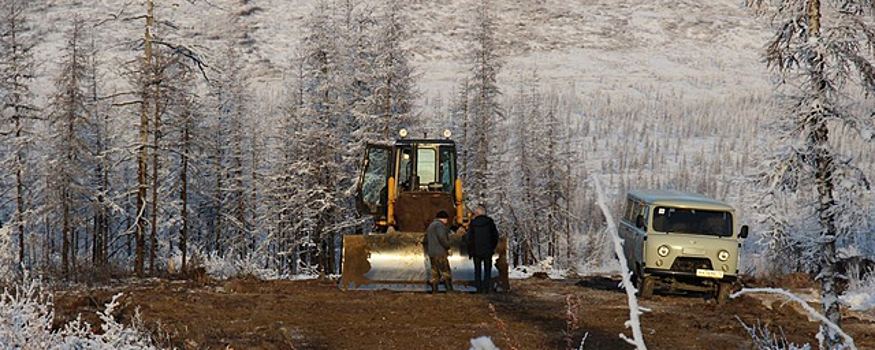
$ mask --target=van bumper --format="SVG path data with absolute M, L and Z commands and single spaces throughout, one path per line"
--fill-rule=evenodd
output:
M 644 268 L 644 274 L 649 275 L 663 277 L 679 277 L 685 279 L 697 279 L 705 281 L 709 280 L 713 281 L 726 282 L 731 283 L 737 280 L 737 275 L 732 275 L 724 274 L 723 278 L 715 278 L 701 277 L 696 275 L 695 272 L 679 271 L 668 270 L 664 269 L 650 268 Z

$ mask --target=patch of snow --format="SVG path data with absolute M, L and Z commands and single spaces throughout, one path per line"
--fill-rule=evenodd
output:
M 872 309 L 875 309 L 875 288 L 868 291 L 848 292 L 844 293 L 841 298 L 842 302 L 848 306 L 851 310 L 860 311 L 864 311 Z
M 496 347 L 489 337 L 481 336 L 482 337 L 475 338 L 470 340 L 471 346 L 470 350 L 500 350 L 497 346 Z
M 214 252 L 204 257 L 204 267 L 208 275 L 217 279 L 226 279 L 234 277 L 247 276 L 251 276 L 261 280 L 309 280 L 318 278 L 318 275 L 312 274 L 304 274 L 292 275 L 285 273 L 281 273 L 274 269 L 264 267 L 265 257 L 258 256 L 254 254 L 242 258 L 233 253 L 229 253 L 225 256 L 221 256 Z
M 852 310 L 858 311 L 875 310 L 875 272 L 869 274 L 867 278 L 861 279 L 859 273 L 852 274 L 848 289 L 839 299 Z
M 840 259 L 846 259 L 854 257 L 863 256 L 865 255 L 861 251 L 858 246 L 845 246 L 837 248 L 837 257 Z
M 552 257 L 548 257 L 534 265 L 524 266 L 519 266 L 514 268 L 509 271 L 509 279 L 526 279 L 531 277 L 536 274 L 541 273 L 546 274 L 551 280 L 562 280 L 566 278 L 568 273 L 567 269 L 556 268 L 554 265 L 554 261 Z

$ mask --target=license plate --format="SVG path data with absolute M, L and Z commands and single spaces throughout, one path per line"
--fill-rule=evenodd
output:
M 724 273 L 721 271 L 707 270 L 701 269 L 697 269 L 696 272 L 696 276 L 699 277 L 721 279 L 724 277 Z

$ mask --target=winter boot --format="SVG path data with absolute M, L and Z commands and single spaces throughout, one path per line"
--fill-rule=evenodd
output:
M 438 284 L 437 282 L 433 282 L 430 284 L 431 288 L 429 292 L 429 294 L 433 294 L 438 292 Z
M 446 290 L 448 293 L 453 292 L 452 282 L 451 280 L 447 280 L 446 282 L 445 280 L 445 286 Z

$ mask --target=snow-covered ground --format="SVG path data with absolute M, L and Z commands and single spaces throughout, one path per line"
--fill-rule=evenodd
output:
M 875 270 L 864 279 L 859 279 L 851 278 L 848 290 L 841 296 L 841 300 L 852 310 L 860 311 L 871 310 L 873 318 L 875 318 Z
M 555 267 L 552 258 L 550 257 L 541 261 L 535 265 L 527 266 L 519 266 L 511 268 L 509 272 L 509 279 L 524 279 L 529 278 L 537 274 L 542 274 L 547 276 L 552 279 L 565 279 L 567 274 L 567 270 Z

